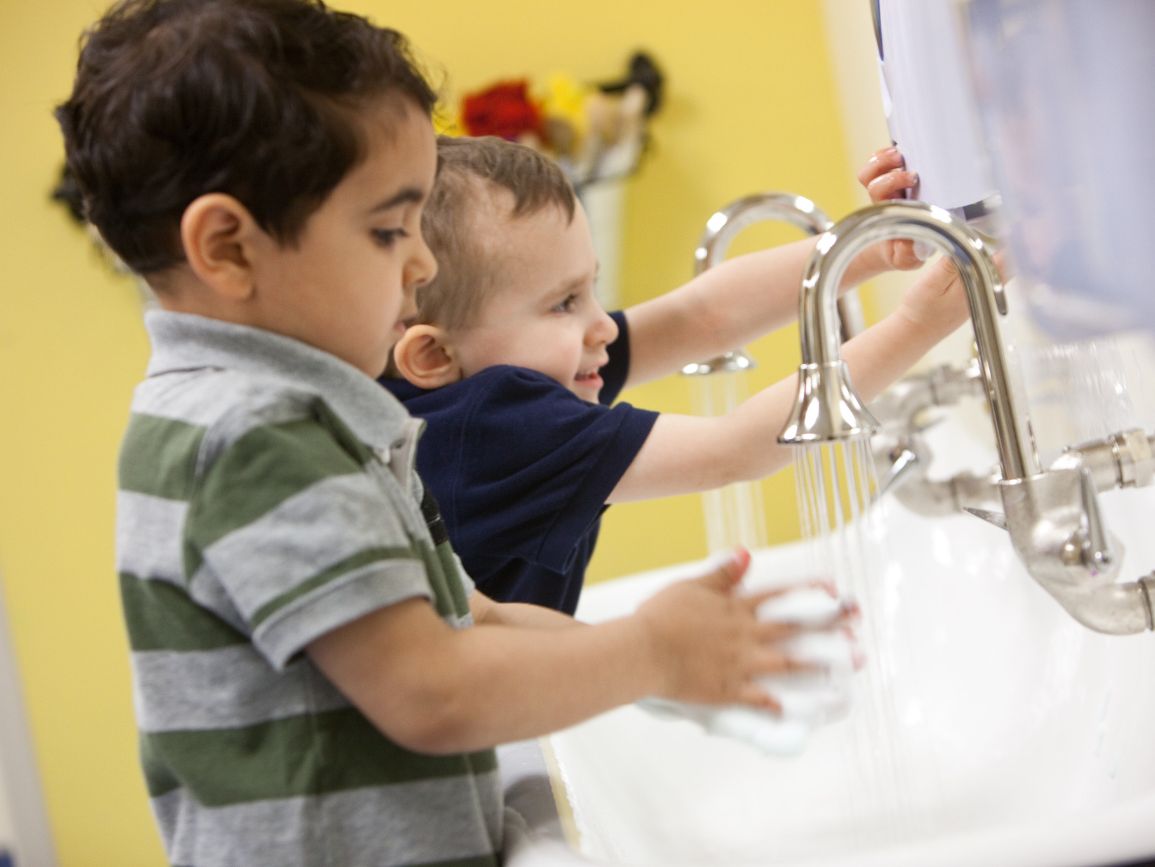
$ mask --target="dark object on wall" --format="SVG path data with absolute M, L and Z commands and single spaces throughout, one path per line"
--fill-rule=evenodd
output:
M 51 193 L 51 199 L 63 204 L 76 222 L 82 225 L 86 224 L 82 195 L 79 187 L 67 164 L 64 164 L 61 169 L 57 183 Z
M 93 244 L 102 257 L 116 272 L 129 273 L 129 270 L 120 259 L 103 241 L 98 231 L 87 221 L 81 190 L 67 164 L 63 164 L 56 184 L 51 191 L 50 200 L 62 204 L 75 224 L 84 229 L 87 237 Z M 0 856 L 0 867 L 6 866 Z
M 645 109 L 645 116 L 652 116 L 661 106 L 664 76 L 650 55 L 643 51 L 638 51 L 630 59 L 626 76 L 617 80 L 598 84 L 598 89 L 607 94 L 621 93 L 634 84 L 642 85 L 647 95 L 647 101 Z

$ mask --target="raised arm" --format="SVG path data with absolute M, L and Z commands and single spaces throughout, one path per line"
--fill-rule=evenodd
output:
M 630 371 L 626 387 L 675 373 L 688 363 L 704 360 L 739 347 L 797 318 L 800 285 L 805 268 L 817 240 L 809 238 L 734 258 L 712 268 L 671 292 L 629 308 L 626 312 L 631 338 Z M 901 155 L 893 147 L 873 153 L 857 174 L 873 202 L 899 197 L 918 180 L 916 175 L 906 170 Z M 868 248 L 851 263 L 842 282 L 843 291 L 888 270 L 907 270 L 921 266 L 910 241 L 886 242 Z
M 622 502 L 710 490 L 736 481 L 761 478 L 782 468 L 792 457 L 791 448 L 779 446 L 776 439 L 786 420 L 796 395 L 796 376 L 760 391 L 726 416 L 701 417 L 664 414 L 659 416 L 648 438 L 607 501 Z M 865 402 L 873 399 L 937 343 L 967 319 L 966 296 L 953 266 L 943 259 L 935 264 L 910 288 L 898 310 L 843 345 L 842 356 L 849 369 L 854 387 Z
M 801 274 L 815 244 L 812 238 L 731 259 L 707 271 L 677 289 L 625 310 L 630 333 L 630 368 L 626 388 L 674 373 L 690 362 L 704 360 L 739 347 L 756 337 L 774 330 L 796 317 Z

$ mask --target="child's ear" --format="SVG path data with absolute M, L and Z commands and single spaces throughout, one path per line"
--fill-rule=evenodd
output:
M 425 390 L 437 388 L 461 380 L 461 368 L 444 330 L 435 326 L 426 324 L 410 325 L 395 346 L 393 352 L 393 362 L 399 373 L 410 383 Z
M 181 240 L 188 264 L 199 279 L 219 294 L 233 301 L 245 300 L 252 295 L 255 285 L 252 263 L 252 246 L 260 229 L 246 207 L 233 197 L 223 193 L 210 193 L 196 198 L 184 211 L 180 225 Z

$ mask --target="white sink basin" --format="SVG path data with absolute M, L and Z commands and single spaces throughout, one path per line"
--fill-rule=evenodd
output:
M 879 636 L 850 717 L 816 732 L 802 756 L 768 757 L 741 743 L 706 734 L 692 723 L 658 719 L 635 707 L 621 708 L 547 739 L 570 802 L 580 856 L 596 862 L 667 867 L 686 865 L 971 865 L 1083 867 L 1155 857 L 1155 634 L 1113 638 L 1092 633 L 1076 623 L 1027 575 L 1015 557 L 1004 532 L 968 515 L 926 520 L 889 501 L 882 522 L 887 559 L 868 609 Z M 1127 547 L 1122 575 L 1130 580 L 1155 569 L 1155 490 L 1107 493 L 1102 499 L 1109 527 Z M 577 616 L 592 622 L 625 613 L 667 581 L 701 571 L 692 564 L 590 587 Z M 748 582 L 754 587 L 801 576 L 807 560 L 801 544 L 758 551 Z

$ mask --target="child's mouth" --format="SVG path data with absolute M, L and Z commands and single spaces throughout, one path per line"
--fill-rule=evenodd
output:
M 578 373 L 575 377 L 575 382 L 585 385 L 599 385 L 602 381 L 599 373 L 599 369 L 596 368 L 592 370 Z

